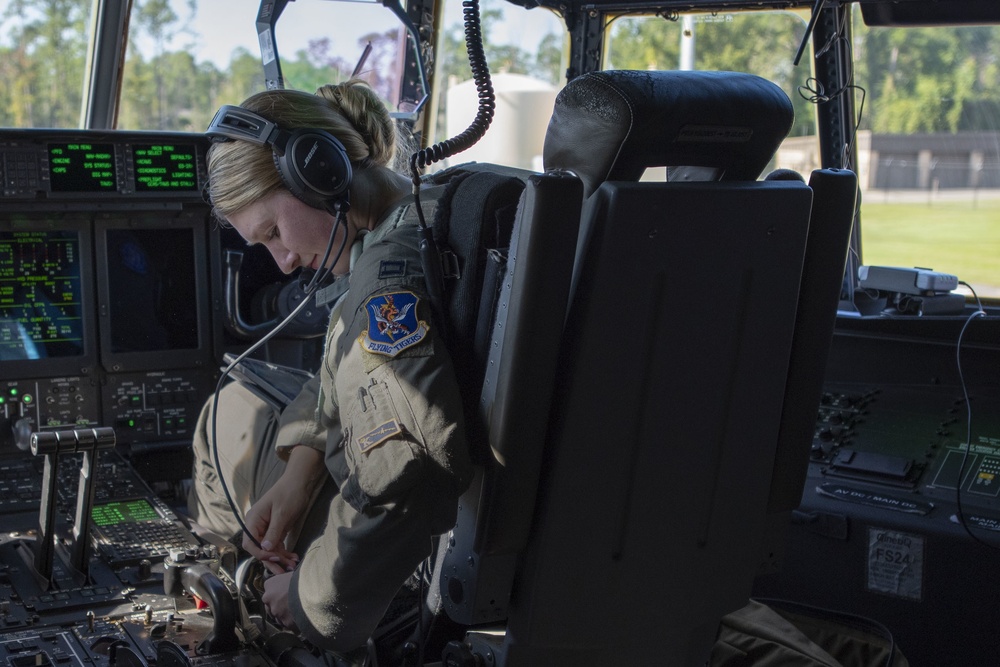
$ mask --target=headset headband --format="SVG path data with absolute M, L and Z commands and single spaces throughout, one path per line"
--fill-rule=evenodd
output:
M 214 141 L 243 140 L 262 146 L 273 148 L 282 155 L 287 142 L 288 134 L 280 129 L 276 124 L 242 107 L 233 105 L 224 105 L 217 111 L 206 132 L 207 136 Z

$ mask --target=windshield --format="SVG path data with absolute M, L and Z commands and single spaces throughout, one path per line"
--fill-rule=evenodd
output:
M 1000 158 L 1000 26 L 912 28 L 867 28 L 858 11 L 854 16 L 855 81 L 863 102 L 858 133 L 858 171 L 862 181 L 861 227 L 863 264 L 929 268 L 960 277 L 981 295 L 1000 299 Z
M 720 69 L 752 72 L 779 83 L 793 102 L 797 120 L 771 166 L 807 173 L 820 165 L 816 109 L 834 95 L 854 95 L 857 124 L 850 140 L 861 185 L 859 264 L 929 268 L 960 277 L 982 296 L 1000 298 L 1000 125 L 1000 26 L 893 28 L 868 28 L 856 9 L 835 38 L 849 40 L 854 55 L 849 85 L 838 91 L 817 90 L 807 54 L 797 66 L 792 62 L 806 30 L 807 12 L 775 11 L 617 16 L 605 29 L 604 67 L 638 69 Z M 117 129 L 203 131 L 220 104 L 235 104 L 265 86 L 255 25 L 259 3 L 198 0 L 134 0 L 128 22 L 127 53 L 115 123 Z M 0 12 L 0 126 L 15 128 L 80 128 L 93 0 L 8 0 Z M 564 20 L 546 9 L 527 10 L 499 0 L 482 0 L 484 46 L 499 95 L 493 127 L 478 145 L 453 160 L 482 160 L 539 170 L 541 143 L 553 98 L 564 82 L 569 41 Z M 311 90 L 359 72 L 396 108 L 403 30 L 398 18 L 380 3 L 303 0 L 289 3 L 277 23 L 275 37 L 286 87 Z M 434 59 L 436 88 L 427 107 L 433 119 L 426 139 L 437 142 L 464 130 L 475 115 L 475 92 L 464 54 L 461 1 L 444 1 Z
M 123 129 L 151 129 L 203 131 L 220 104 L 236 104 L 265 87 L 256 27 L 257 2 L 226 3 L 212 2 L 145 0 L 134 5 L 118 126 Z M 283 11 L 275 25 L 274 37 L 285 87 L 313 92 L 322 85 L 347 80 L 356 69 L 386 100 L 394 104 L 398 78 L 394 72 L 402 28 L 398 19 L 381 5 L 369 3 L 319 2 L 293 2 Z M 365 56 L 368 43 L 372 48 Z
M 204 132 L 215 110 L 223 104 L 236 104 L 265 86 L 256 26 L 259 3 L 198 0 L 136 0 L 132 3 L 125 63 L 116 128 Z M 81 108 L 94 0 L 10 0 L 0 14 L 0 126 L 24 128 L 81 128 Z M 312 91 L 320 86 L 346 79 L 357 69 L 393 107 L 397 102 L 399 42 L 403 31 L 400 20 L 378 2 L 290 2 L 276 23 L 275 38 L 286 87 Z
M 815 108 L 795 92 L 801 82 L 806 66 L 794 67 L 792 60 L 806 30 L 806 16 L 791 12 L 741 12 L 631 17 L 622 16 L 612 21 L 609 32 L 605 62 L 605 69 L 667 69 L 723 70 L 753 73 L 778 84 L 791 99 L 795 110 L 795 122 L 789 136 L 815 135 Z
M 857 163 L 847 165 L 860 175 L 860 265 L 928 268 L 956 276 L 981 296 L 1000 298 L 1000 133 L 1000 27 L 867 28 L 858 10 L 854 12 L 852 45 L 855 56 L 848 86 L 839 91 L 820 90 L 812 76 L 808 56 L 796 67 L 792 61 L 805 33 L 805 16 L 790 12 L 757 12 L 643 16 L 623 16 L 610 22 L 605 67 L 635 69 L 711 69 L 745 71 L 768 78 L 781 86 L 793 102 L 797 119 L 771 167 L 795 169 L 804 175 L 821 166 L 816 123 L 816 108 L 834 95 L 854 94 L 857 113 L 857 128 L 850 140 L 857 150 Z M 835 38 L 848 39 L 846 25 Z
M 40 127 L 70 128 L 79 126 L 84 84 L 84 73 L 92 2 L 85 0 L 9 0 L 0 14 L 0 126 L 21 128 Z

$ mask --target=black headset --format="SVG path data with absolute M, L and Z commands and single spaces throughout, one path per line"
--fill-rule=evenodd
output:
M 343 144 L 327 131 L 311 128 L 286 131 L 278 127 L 275 123 L 239 106 L 225 105 L 219 109 L 205 134 L 214 141 L 242 140 L 272 149 L 275 165 L 282 181 L 291 193 L 310 206 L 330 212 L 346 212 L 349 207 L 348 192 L 352 177 L 352 167 Z

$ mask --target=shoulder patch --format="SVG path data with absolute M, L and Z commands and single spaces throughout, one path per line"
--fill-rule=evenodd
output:
M 400 291 L 373 296 L 365 302 L 364 307 L 367 317 L 366 327 L 357 340 L 364 351 L 390 357 L 394 357 L 425 339 L 429 331 L 429 325 L 417 318 L 417 307 L 420 299 L 413 293 L 408 291 Z

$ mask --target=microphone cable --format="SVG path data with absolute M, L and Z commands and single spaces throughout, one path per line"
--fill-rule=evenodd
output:
M 272 338 L 293 320 L 311 299 L 318 287 L 330 274 L 342 256 L 347 244 L 348 230 L 346 214 L 350 206 L 345 202 L 335 202 L 326 209 L 335 215 L 335 221 L 320 266 L 305 288 L 305 296 L 289 315 L 270 331 L 239 355 L 222 371 L 213 396 L 211 422 L 211 445 L 214 466 L 224 495 L 241 530 L 258 549 L 262 549 L 260 542 L 249 532 L 241 511 L 233 498 L 221 466 L 217 433 L 217 421 L 220 393 L 226 379 L 235 367 Z M 339 247 L 332 263 L 328 267 L 327 262 L 335 242 L 336 232 L 339 227 L 343 227 L 344 233 Z

